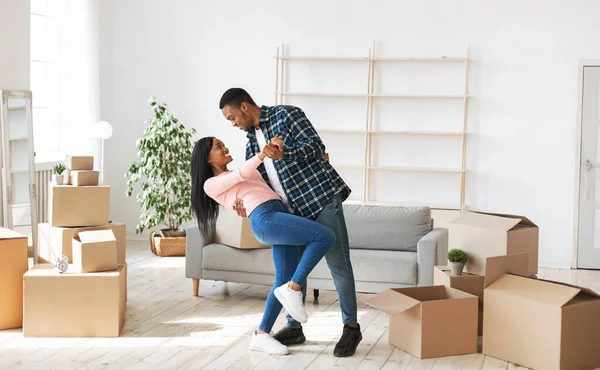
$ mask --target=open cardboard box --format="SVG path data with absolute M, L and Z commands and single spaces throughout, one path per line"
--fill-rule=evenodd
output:
M 401 288 L 388 289 L 372 297 L 367 303 L 389 315 L 389 344 L 407 352 L 420 359 L 477 353 L 478 297 L 446 286 L 429 286 L 427 287 Z
M 112 230 L 93 230 L 89 231 L 82 231 L 76 234 L 72 239 L 73 257 L 73 263 L 74 271 L 79 272 L 99 272 L 112 271 L 117 269 L 118 263 L 117 242 Z
M 509 215 L 473 212 L 465 212 L 451 222 L 447 226 L 449 230 L 449 249 L 462 249 L 469 254 L 469 260 L 465 267 L 465 271 L 479 275 L 484 275 L 486 268 L 485 264 L 487 257 L 524 253 L 528 253 L 528 265 L 527 276 L 534 275 L 538 273 L 538 248 L 539 228 L 532 222 L 525 217 Z
M 478 297 L 478 336 L 481 336 L 483 332 L 483 304 L 484 282 L 484 277 L 479 275 L 467 273 L 463 273 L 459 276 L 453 275 L 450 273 L 450 269 L 446 266 L 434 266 L 434 278 L 433 285 L 442 285 L 456 289 L 473 295 Z
M 23 316 L 23 275 L 28 269 L 28 237 L 6 228 L 0 227 L 0 330 L 18 328 L 22 326 Z
M 117 222 L 110 222 L 109 224 L 100 226 L 86 227 L 77 228 L 71 227 L 58 227 L 52 226 L 48 223 L 42 223 L 38 224 L 38 251 L 39 257 L 42 263 L 54 263 L 58 257 L 66 256 L 69 263 L 73 263 L 72 251 L 73 237 L 81 231 L 100 230 L 112 230 L 116 240 L 117 246 L 117 261 L 119 265 L 126 264 L 126 224 Z
M 238 216 L 236 212 L 223 206 L 219 211 L 219 215 L 216 224 L 216 229 L 215 242 L 221 244 L 237 248 L 246 249 L 252 249 L 269 248 L 271 247 L 261 243 L 255 238 L 250 226 L 248 218 Z
M 555 370 L 584 370 L 600 368 L 600 296 L 592 290 L 571 285 L 509 274 L 504 274 L 485 288 L 483 349 L 482 353 L 486 355 L 534 369 Z
M 479 300 L 478 311 L 479 311 L 478 330 L 478 335 L 483 335 L 483 321 L 484 289 L 499 277 L 506 273 L 511 273 L 526 276 L 528 271 L 528 253 L 491 257 L 487 257 L 485 266 L 486 270 L 484 276 L 480 275 L 465 273 L 459 276 L 451 275 L 449 267 L 443 266 L 436 266 L 434 269 L 434 285 L 444 285 L 477 296 Z

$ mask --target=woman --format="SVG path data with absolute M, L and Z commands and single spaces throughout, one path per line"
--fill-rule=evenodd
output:
M 261 243 L 272 246 L 272 252 L 276 273 L 275 283 L 268 296 L 264 314 L 258 330 L 253 333 L 250 344 L 250 349 L 275 354 L 289 354 L 287 347 L 276 340 L 270 334 L 273 325 L 283 306 L 288 314 L 300 323 L 307 322 L 307 315 L 302 300 L 301 288 L 306 282 L 307 277 L 316 265 L 335 243 L 335 234 L 328 228 L 316 222 L 290 214 L 280 197 L 268 186 L 257 169 L 265 158 L 274 154 L 276 147 L 282 148 L 281 138 L 275 138 L 263 148 L 262 152 L 246 161 L 240 168 L 234 171 L 228 170 L 227 166 L 232 160 L 228 150 L 220 140 L 212 137 L 205 137 L 198 141 L 193 151 L 191 164 L 192 180 L 192 207 L 195 213 L 200 231 L 208 238 L 218 217 L 219 205 L 229 206 L 238 198 L 242 200 L 247 212 L 253 234 Z M 307 247 L 298 262 L 301 246 Z

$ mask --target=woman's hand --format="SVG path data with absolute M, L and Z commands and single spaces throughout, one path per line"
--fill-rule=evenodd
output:
M 281 136 L 279 136 L 271 139 L 265 146 L 262 151 L 259 155 L 259 157 L 262 161 L 266 157 L 273 159 L 283 159 L 283 140 Z
M 259 154 L 259 158 L 261 161 L 265 159 L 266 157 L 273 158 L 273 157 L 277 152 L 277 147 L 275 146 L 270 143 L 268 143 L 263 149 L 261 153 Z
M 283 159 L 284 155 L 283 148 L 283 140 L 282 136 L 276 136 L 278 137 L 274 137 L 269 141 L 268 146 L 271 146 L 275 148 L 275 152 L 273 154 L 269 155 L 269 158 L 279 160 Z

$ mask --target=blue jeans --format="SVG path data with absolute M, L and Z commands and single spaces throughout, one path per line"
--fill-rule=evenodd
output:
M 342 202 L 339 197 L 335 197 L 333 201 L 326 205 L 317 217 L 315 221 L 331 229 L 336 234 L 336 242 L 325 256 L 329 268 L 338 294 L 338 298 L 342 314 L 342 320 L 343 324 L 355 324 L 358 322 L 357 317 L 357 304 L 355 282 L 350 257 L 348 235 L 343 211 Z M 287 314 L 287 327 L 300 328 L 302 325 Z M 303 298 L 305 301 L 306 295 L 306 284 L 301 284 L 303 291 Z
M 281 310 L 282 306 L 274 295 L 274 289 L 290 281 L 301 286 L 305 295 L 306 289 L 306 279 L 317 264 L 330 249 L 335 242 L 336 237 L 332 230 L 314 221 L 290 214 L 287 208 L 281 201 L 273 200 L 259 205 L 249 216 L 251 229 L 257 240 L 266 245 L 272 245 L 272 251 L 276 274 L 275 283 L 268 296 L 264 314 L 259 329 L 265 332 L 269 333 Z M 304 253 L 300 250 L 305 248 Z

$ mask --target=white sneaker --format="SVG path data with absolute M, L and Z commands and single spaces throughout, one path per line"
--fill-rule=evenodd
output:
M 287 282 L 274 290 L 274 294 L 289 315 L 297 321 L 301 323 L 306 323 L 308 318 L 304 305 L 302 301 L 302 295 L 301 291 L 295 291 L 289 288 Z
M 275 339 L 269 334 L 258 334 L 255 330 L 252 335 L 249 347 L 250 350 L 266 352 L 271 354 L 278 355 L 287 355 L 289 352 L 288 348 Z

